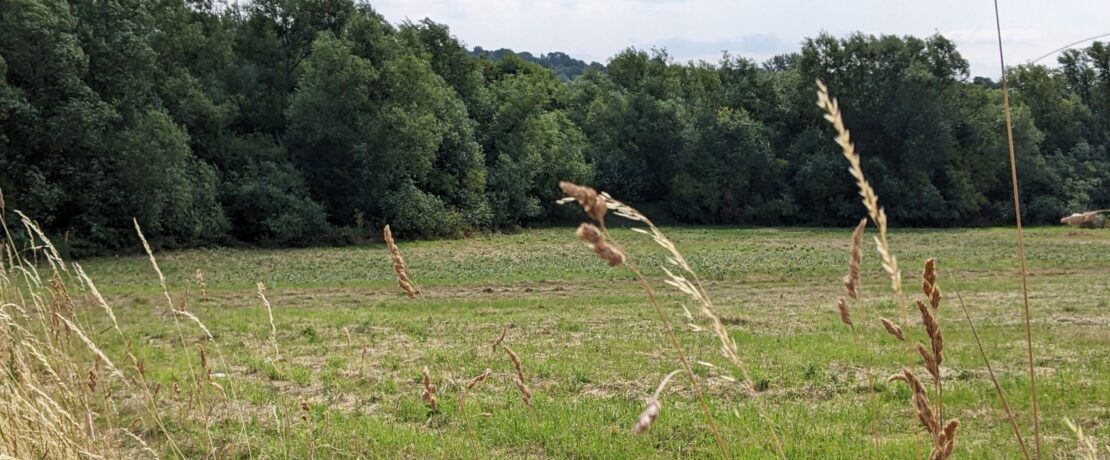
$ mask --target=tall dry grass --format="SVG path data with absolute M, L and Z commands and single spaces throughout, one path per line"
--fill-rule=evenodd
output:
M 911 403 L 918 418 L 930 436 L 932 443 L 929 459 L 942 460 L 952 455 L 959 421 L 954 418 L 945 421 L 944 416 L 942 371 L 944 341 L 939 314 L 943 296 L 938 280 L 936 260 L 931 258 L 925 261 L 922 277 L 922 299 L 915 301 L 929 346 L 919 342 L 915 343 L 899 325 L 885 318 L 880 318 L 881 325 L 894 337 L 916 350 L 926 371 L 932 379 L 934 388 L 932 398 L 910 367 L 905 367 L 889 380 L 906 382 L 912 391 Z M 903 307 L 902 323 L 907 324 L 904 294 L 901 289 L 901 276 L 886 237 L 887 230 L 885 213 L 878 205 L 878 197 L 864 176 L 860 161 L 842 117 L 836 99 L 831 97 L 826 86 L 818 80 L 818 104 L 825 112 L 825 117 L 833 126 L 837 134 L 835 139 L 849 163 L 851 175 L 855 178 L 863 202 L 873 222 L 880 231 L 880 236 L 875 238 L 876 247 L 883 260 L 883 268 L 890 275 L 892 288 Z M 1033 433 L 1036 444 L 1035 457 L 1041 457 L 1036 384 L 1033 369 L 1033 349 L 1019 199 L 1005 69 L 1003 60 L 1003 95 L 1011 169 L 1018 242 L 1018 257 L 1022 284 L 1027 353 L 1030 374 L 1030 394 L 1032 402 Z M 1030 454 L 1004 392 L 998 383 L 972 319 L 957 290 L 958 299 L 994 388 L 1025 458 L 1031 458 Z M 853 273 L 858 273 L 858 263 L 854 249 L 845 283 L 850 298 L 854 290 Z M 842 321 L 852 324 L 842 298 L 838 305 Z M 853 248 L 857 243 L 859 235 L 853 235 Z M 1001 34 L 999 25 L 999 48 L 1001 60 Z M 1087 219 L 1087 215 L 1081 215 L 1078 219 Z
M 1005 62 L 1002 39 L 1002 33 L 998 1 L 994 0 L 994 6 L 1000 65 L 1004 113 L 1006 129 L 1016 232 L 1017 245 L 1023 301 L 1028 372 L 1030 384 L 1030 393 L 1034 441 L 1036 458 L 1042 458 L 1041 438 L 1039 418 L 1039 410 L 1034 355 L 1031 316 L 1029 301 L 1024 237 L 1023 232 L 1020 196 L 1011 111 L 1009 100 L 1008 71 Z
M 661 267 L 666 276 L 664 282 L 691 298 L 698 307 L 700 312 L 710 323 L 710 329 L 719 341 L 721 354 L 742 374 L 744 388 L 755 403 L 758 412 L 765 425 L 776 452 L 781 459 L 786 457 L 784 448 L 772 421 L 767 415 L 757 389 L 746 364 L 700 279 L 674 243 L 644 214 L 632 207 L 615 199 L 606 193 L 599 193 L 591 188 L 568 182 L 561 182 L 560 186 L 566 196 L 559 203 L 577 202 L 599 226 L 583 222 L 576 233 L 596 254 L 611 266 L 625 265 L 631 270 L 643 287 L 666 333 L 675 354 L 700 401 L 706 420 L 718 444 L 722 457 L 729 458 L 728 451 L 706 401 L 697 377 L 691 369 L 686 354 L 678 342 L 668 318 L 664 313 L 650 284 L 624 250 L 614 242 L 605 224 L 605 216 L 609 210 L 615 215 L 645 225 L 647 228 L 632 228 L 637 232 L 648 236 L 668 253 L 667 266 Z
M 150 261 L 168 308 L 152 310 L 151 315 L 171 316 L 177 334 L 174 355 L 187 363 L 187 384 L 174 383 L 172 392 L 149 376 L 150 363 L 144 356 L 146 346 L 134 346 L 134 339 L 124 331 L 113 308 L 80 264 L 68 264 L 44 232 L 30 217 L 16 210 L 24 231 L 25 245 L 18 243 L 6 220 L 6 211 L 0 203 L 0 227 L 4 228 L 0 269 L 0 354 L 11 359 L 0 371 L 0 420 L 0 456 L 15 458 L 114 458 L 159 457 L 160 451 L 176 458 L 214 455 L 233 446 L 216 444 L 213 432 L 217 417 L 235 417 L 238 422 L 238 442 L 234 447 L 254 456 L 243 413 L 232 409 L 226 402 L 237 399 L 236 381 L 212 332 L 196 314 L 188 311 L 188 284 L 176 304 L 153 251 L 135 220 L 136 233 Z M 183 444 L 177 432 L 183 423 L 200 425 L 202 436 Z M 127 346 L 121 353 L 103 345 L 112 337 Z M 208 351 L 213 350 L 221 370 L 218 382 Z M 107 328 L 90 329 L 106 322 Z
M 121 341 L 125 339 L 112 309 L 80 266 L 74 264 L 72 272 L 54 246 L 33 220 L 16 210 L 30 239 L 26 247 L 19 248 L 5 219 L 5 210 L 0 204 L 0 224 L 4 229 L 3 248 L 7 258 L 0 263 L 0 354 L 6 357 L 6 364 L 0 369 L 0 426 L 0 454 L 16 458 L 119 458 L 142 452 L 157 456 L 143 438 L 135 434 L 123 419 L 126 414 L 137 414 L 154 424 L 175 456 L 181 456 L 181 451 L 165 425 L 158 407 L 156 392 L 145 378 L 142 361 L 128 353 L 132 368 L 122 368 L 94 341 L 84 318 L 101 309 Z M 94 306 L 73 298 L 67 285 L 75 280 L 94 300 Z M 45 260 L 50 273 L 40 273 L 34 260 Z

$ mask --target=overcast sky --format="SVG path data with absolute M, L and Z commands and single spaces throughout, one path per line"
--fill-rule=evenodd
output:
M 999 71 L 992 0 L 841 0 L 809 1 L 787 0 L 399 0 L 370 1 L 391 23 L 428 18 L 447 25 L 468 47 L 479 46 L 487 49 L 506 48 L 538 54 L 560 50 L 582 60 L 603 62 L 627 46 L 664 48 L 677 60 L 718 60 L 723 50 L 760 61 L 777 54 L 798 50 L 803 39 L 824 31 L 840 36 L 856 30 L 867 33 L 925 36 L 938 32 L 955 41 L 962 55 L 969 60 L 972 74 L 997 78 Z M 1014 64 L 1034 58 L 1074 41 L 1110 32 L 1110 0 L 999 0 L 1007 62 Z M 1041 62 L 1054 64 L 1054 56 Z

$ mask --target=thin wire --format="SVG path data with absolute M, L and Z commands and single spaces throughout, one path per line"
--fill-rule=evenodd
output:
M 1035 59 L 1027 61 L 1027 64 L 1032 64 L 1037 62 L 1043 59 L 1065 50 L 1079 44 L 1090 41 L 1096 40 L 1100 38 L 1106 37 L 1110 37 L 1110 33 L 1105 33 L 1103 34 L 1087 38 L 1070 43 L 1062 47 L 1058 48 Z
M 1010 106 L 1008 96 L 1008 79 L 1003 55 L 1002 38 L 999 15 L 998 0 L 994 1 L 999 50 L 1004 108 L 1007 133 L 1017 235 L 1023 296 L 1025 326 L 1030 383 L 1031 387 L 1031 401 L 1035 444 L 1036 448 L 1036 458 L 1041 459 L 1041 447 L 1039 427 L 1039 415 L 1034 364 L 1028 291 L 1024 241 L 1023 237 L 1018 183 Z

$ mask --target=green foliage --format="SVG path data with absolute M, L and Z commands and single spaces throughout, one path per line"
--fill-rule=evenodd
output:
M 718 63 L 675 63 L 664 50 L 625 49 L 603 65 L 580 61 L 558 51 L 539 56 L 508 50 L 469 49 L 446 26 L 427 19 L 394 26 L 367 5 L 348 0 L 257 0 L 226 6 L 192 0 L 1 0 L 0 47 L 0 182 L 9 206 L 39 217 L 49 233 L 66 234 L 77 255 L 135 248 L 130 219 L 138 219 L 156 246 L 192 246 L 239 241 L 270 245 L 303 245 L 366 238 L 387 222 L 407 237 L 440 237 L 561 220 L 575 215 L 556 205 L 558 180 L 585 182 L 653 210 L 661 220 L 726 225 L 847 225 L 863 213 L 841 158 L 813 102 L 813 79 L 823 79 L 838 97 L 868 170 L 894 224 L 933 226 L 998 224 L 1012 217 L 1000 84 L 983 78 L 969 79 L 967 63 L 947 38 L 854 35 L 838 38 L 823 34 L 806 41 L 800 50 L 758 64 L 726 53 Z M 1046 224 L 1074 211 L 1110 207 L 1110 46 L 1100 42 L 1061 54 L 1057 68 L 1023 64 L 1011 70 L 1015 140 L 1028 221 Z
M 402 185 L 397 191 L 390 192 L 385 198 L 386 219 L 399 236 L 411 235 L 440 237 L 449 236 L 459 233 L 465 226 L 463 217 L 455 210 L 450 209 L 436 196 L 422 191 L 410 183 Z

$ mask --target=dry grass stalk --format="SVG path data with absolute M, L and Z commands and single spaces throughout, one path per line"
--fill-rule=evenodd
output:
M 113 310 L 100 293 L 95 285 L 88 276 L 80 265 L 75 263 L 74 267 L 79 279 L 83 282 L 95 299 L 105 312 L 111 321 L 113 327 L 122 339 L 123 335 Z
M 1080 447 L 1079 459 L 1088 460 L 1098 460 L 1100 457 L 1099 451 L 1094 441 L 1090 438 L 1086 436 L 1081 426 L 1074 423 L 1070 419 L 1065 417 L 1064 420 L 1065 424 L 1073 431 Z M 1108 449 L 1108 453 L 1110 453 L 1110 449 Z
M 280 360 L 280 352 L 276 337 L 276 327 L 272 311 L 272 307 L 265 294 L 266 287 L 262 282 L 258 282 L 256 286 L 257 288 L 257 295 L 266 310 L 270 327 L 269 340 L 274 349 L 274 360 Z
M 167 287 L 165 277 L 159 267 L 150 245 L 149 244 L 146 239 L 137 220 L 133 218 L 134 226 L 144 249 L 148 256 L 152 266 L 158 278 L 169 307 L 171 311 L 175 309 Z
M 625 258 L 624 254 L 617 248 L 605 242 L 605 238 L 597 227 L 592 224 L 586 223 L 582 223 L 576 231 L 576 235 L 582 240 L 587 243 L 587 246 L 601 258 L 606 261 L 611 268 L 620 265 L 624 262 Z
M 212 341 L 221 365 L 226 369 L 231 369 L 226 360 L 220 346 L 214 340 L 214 336 L 198 317 L 184 310 L 184 306 L 180 309 L 175 309 L 165 281 L 165 278 L 158 265 L 152 250 L 144 235 L 136 219 L 133 219 L 134 226 L 143 246 L 156 273 L 174 320 L 174 324 L 190 375 L 195 386 L 199 381 L 177 316 L 183 316 L 195 323 L 205 334 L 208 340 Z M 241 422 L 239 435 L 251 453 L 251 448 L 249 439 L 245 431 L 245 415 L 241 412 L 235 412 Z M 213 440 L 210 429 L 206 426 L 205 433 L 209 443 L 209 449 L 214 450 Z M 235 397 L 236 392 L 233 380 L 228 379 L 232 397 Z
M 393 268 L 397 275 L 398 279 L 398 285 L 406 294 L 410 298 L 415 298 L 417 293 L 409 275 L 403 258 L 395 242 L 389 224 L 383 228 L 383 236 L 392 260 Z
M 8 258 L 0 262 L 0 292 L 5 302 L 0 310 L 0 355 L 5 356 L 0 375 L 0 441 L 0 458 L 120 458 L 128 456 L 122 448 L 125 428 L 115 422 L 120 415 L 118 395 L 139 395 L 151 403 L 145 406 L 161 431 L 168 448 L 179 457 L 181 452 L 161 421 L 159 411 L 141 374 L 137 379 L 142 385 L 137 388 L 85 331 L 62 274 L 66 265 L 45 235 L 39 235 L 42 245 L 34 248 L 35 257 L 42 253 L 51 267 L 51 275 L 45 284 L 34 263 L 19 257 L 1 212 L 0 221 L 7 239 L 3 242 Z M 82 268 L 74 263 L 74 272 L 102 308 L 119 335 L 123 337 L 114 313 Z M 40 229 L 20 213 L 32 238 Z M 82 347 L 91 353 L 91 364 L 87 354 L 80 351 Z M 77 345 L 71 340 L 75 335 L 83 345 Z M 53 332 L 48 324 L 57 324 Z M 56 332 L 66 332 L 64 336 L 56 336 Z
M 531 402 L 530 402 L 532 394 L 526 382 L 522 367 L 521 361 L 518 355 L 506 346 L 502 346 L 503 350 L 508 354 L 514 366 L 516 373 L 514 382 L 522 395 L 522 399 L 527 406 L 531 407 Z
M 818 79 L 817 84 L 818 106 L 825 111 L 824 118 L 833 125 L 836 134 L 835 141 L 841 148 L 843 155 L 848 162 L 850 174 L 855 178 L 862 201 L 872 221 L 879 230 L 879 234 L 874 240 L 882 261 L 882 266 L 891 279 L 891 287 L 901 308 L 901 322 L 906 325 L 909 319 L 908 306 L 902 289 L 901 274 L 895 257 L 889 245 L 887 217 L 883 208 L 879 206 L 877 195 L 865 176 L 861 164 L 860 157 L 851 139 L 850 133 L 845 126 L 837 100 L 831 97 L 827 87 Z M 909 344 L 907 358 L 912 362 L 913 346 Z M 900 334 L 895 334 L 901 341 L 906 338 Z M 888 331 L 894 333 L 888 326 Z
M 855 302 L 859 302 L 861 296 L 860 269 L 862 261 L 862 246 L 863 236 L 868 220 L 864 216 L 852 232 L 851 247 L 849 254 L 848 273 L 843 279 L 846 295 Z M 875 391 L 874 377 L 872 371 L 874 356 L 869 352 L 866 370 L 868 386 L 871 401 L 870 408 L 872 438 L 876 460 L 882 458 L 881 445 L 878 432 L 878 396 Z M 860 347 L 860 337 L 851 318 L 847 299 L 841 296 L 838 300 L 838 308 L 841 321 L 851 328 L 856 347 Z
M 214 340 L 214 337 L 210 330 L 203 323 L 200 319 L 191 313 L 183 309 L 172 310 L 173 315 L 178 315 L 184 317 L 192 322 L 204 333 L 207 340 Z
M 206 287 L 206 283 L 203 275 L 200 269 L 197 267 L 194 277 L 197 284 L 201 292 L 201 298 L 206 300 L 207 294 Z
M 44 254 L 53 271 L 68 271 L 65 264 L 56 248 L 37 223 L 18 210 L 13 211 L 20 216 L 22 224 L 28 231 L 28 235 L 37 235 L 43 242 Z
M 962 299 L 957 285 L 949 272 L 957 298 L 960 304 L 966 320 L 975 339 L 980 356 L 984 363 L 988 371 L 988 375 L 994 387 L 1008 419 L 1013 433 L 1018 441 L 1026 460 L 1031 458 L 1027 447 L 1010 406 L 1003 390 L 999 384 L 989 360 L 986 355 L 979 336 L 967 308 Z
M 432 384 L 430 376 L 429 369 L 425 366 L 422 371 L 422 381 L 424 389 L 421 398 L 429 407 L 432 413 L 437 412 L 437 399 L 436 397 L 437 389 L 436 385 Z
M 1030 381 L 1031 413 L 1033 424 L 1036 457 L 1041 459 L 1041 439 L 1039 426 L 1039 411 L 1037 394 L 1030 307 L 1029 302 L 1025 250 L 1022 223 L 1021 201 L 1020 197 L 1011 111 L 1009 100 L 1008 73 L 1005 63 L 1004 58 L 998 1 L 994 0 L 994 5 L 999 52 L 1004 114 L 1006 128 L 1016 231 L 1018 255 L 1023 296 L 1024 316 L 1026 339 L 1028 373 Z
M 505 327 L 499 337 L 493 342 L 492 346 L 492 350 L 495 354 L 498 348 L 503 342 L 507 334 L 508 327 Z
M 65 323 L 70 330 L 74 331 L 80 340 L 85 344 L 87 348 L 95 354 L 99 360 L 102 360 L 113 375 L 122 378 L 123 374 L 119 371 L 108 357 L 77 326 L 68 319 L 61 315 L 56 313 L 56 317 Z
M 594 189 L 563 181 L 559 184 L 568 197 L 558 200 L 560 204 L 576 201 L 583 207 L 584 211 L 594 219 L 600 227 L 600 233 L 610 240 L 604 218 L 606 209 L 613 209 L 617 215 L 647 223 L 659 237 L 656 241 L 664 241 L 674 247 L 650 221 L 638 211 L 613 199 L 606 193 L 599 194 Z M 691 368 L 684 352 L 675 335 L 672 327 L 655 296 L 654 290 L 639 270 L 637 266 L 625 257 L 624 264 L 635 276 L 645 291 L 652 306 L 666 333 L 676 357 L 682 366 L 698 398 L 704 416 L 711 430 L 723 458 L 729 458 L 728 450 L 721 436 L 697 378 Z M 625 254 L 616 243 L 611 243 L 621 254 Z M 683 257 L 678 253 L 677 258 Z
M 468 390 L 473 389 L 477 385 L 487 379 L 492 373 L 491 369 L 487 368 L 485 371 L 472 379 L 467 383 L 466 388 Z
M 849 266 L 849 272 L 843 279 L 844 284 L 847 296 L 853 300 L 859 300 L 860 278 L 860 266 L 862 259 L 862 246 L 863 232 L 867 223 L 867 219 L 863 218 L 859 223 L 854 230 L 852 236 L 852 245 L 850 253 Z
M 660 413 L 661 408 L 659 396 L 665 387 L 673 377 L 683 371 L 680 369 L 673 371 L 666 375 L 658 386 L 653 395 L 649 400 L 645 408 L 639 416 L 633 427 L 634 434 L 641 434 L 648 431 Z
M 463 417 L 468 435 L 472 451 L 477 452 L 474 437 L 470 422 L 470 418 L 466 410 L 465 402 L 470 390 L 474 389 L 477 385 L 486 380 L 492 373 L 492 369 L 488 368 L 480 374 L 476 376 L 468 382 L 458 396 L 458 411 Z

